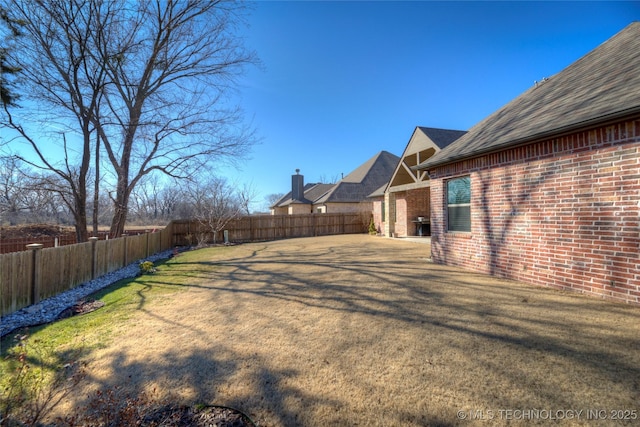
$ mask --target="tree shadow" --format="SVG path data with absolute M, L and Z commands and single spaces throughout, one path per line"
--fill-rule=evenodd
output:
M 312 415 L 322 412 L 333 425 L 349 422 L 339 410 L 355 410 L 347 398 L 308 390 L 303 380 L 309 369 L 347 379 L 353 391 L 386 389 L 387 385 L 368 375 L 364 361 L 377 351 L 403 374 L 425 375 L 424 392 L 433 392 L 428 383 L 448 374 L 458 408 L 449 402 L 446 413 L 428 412 L 429 401 L 440 397 L 400 395 L 416 403 L 415 409 L 386 413 L 383 419 L 396 425 L 459 425 L 455 409 L 474 408 L 522 408 L 528 405 L 551 405 L 558 409 L 630 400 L 629 396 L 640 397 L 640 313 L 623 306 L 571 296 L 463 271 L 457 268 L 425 263 L 419 249 L 407 250 L 404 244 L 385 242 L 374 246 L 346 245 L 337 241 L 336 246 L 287 250 L 277 245 L 244 255 L 197 261 L 178 257 L 166 264 L 171 276 L 181 269 L 189 272 L 188 284 L 164 279 L 162 265 L 157 274 L 145 279 L 145 286 L 175 286 L 191 291 L 186 297 L 194 299 L 193 311 L 160 316 L 141 292 L 136 309 L 170 342 L 149 359 L 136 358 L 135 348 L 115 348 L 108 354 L 108 377 L 89 377 L 94 387 L 127 386 L 136 394 L 152 384 L 180 393 L 180 398 L 195 403 L 218 403 L 233 406 L 270 425 L 319 425 Z M 284 357 L 281 349 L 257 348 L 255 342 L 235 347 L 223 337 L 210 337 L 207 323 L 192 322 L 190 318 L 206 308 L 216 316 L 204 316 L 202 322 L 220 321 L 229 335 L 256 328 L 254 336 L 269 335 L 292 342 L 289 358 L 299 357 L 295 345 L 304 345 L 306 340 L 322 340 L 325 350 L 293 363 L 279 364 L 271 357 Z M 567 378 L 581 381 L 580 390 L 591 389 L 594 397 L 585 397 L 560 386 L 551 375 L 559 375 L 565 370 L 581 373 Z M 330 332 L 317 335 L 316 322 L 337 318 L 333 337 Z M 372 402 L 366 420 L 374 419 L 370 411 L 391 411 L 391 403 Z M 330 352 L 352 362 L 351 369 L 335 360 L 322 360 Z M 465 386 L 464 376 L 473 376 L 478 388 Z M 393 340 L 408 330 L 412 334 L 405 340 Z M 139 345 L 144 347 L 148 337 L 142 330 Z M 452 354 L 463 361 L 445 360 L 443 354 Z M 398 348 L 410 345 L 409 358 Z M 497 378 L 477 378 L 491 372 Z M 379 348 L 381 342 L 397 348 Z M 187 333 L 188 341 L 176 339 Z M 170 298 L 185 298 L 184 292 Z M 459 371 L 470 366 L 471 372 Z M 509 355 L 507 364 L 501 357 Z

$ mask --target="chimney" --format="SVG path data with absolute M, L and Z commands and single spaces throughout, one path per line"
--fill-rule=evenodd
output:
M 303 175 L 299 174 L 300 170 L 296 168 L 296 174 L 292 176 L 292 196 L 291 196 L 293 200 L 304 201 L 304 182 Z

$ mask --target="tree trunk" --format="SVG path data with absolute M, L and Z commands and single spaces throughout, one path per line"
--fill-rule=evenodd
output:
M 88 235 L 86 215 L 86 206 L 84 201 L 76 200 L 76 209 L 74 209 L 74 216 L 76 239 L 76 243 L 88 242 Z
M 97 133 L 96 140 L 95 167 L 95 181 L 94 186 L 93 209 L 93 213 L 92 217 L 93 225 L 93 236 L 96 237 L 98 236 L 98 220 L 99 198 L 100 169 L 100 137 Z
M 121 237 L 124 233 L 124 229 L 126 221 L 127 215 L 127 209 L 122 207 L 119 203 L 116 202 L 113 216 L 109 234 L 110 238 L 114 238 Z
M 126 182 L 121 179 L 118 183 L 116 195 L 114 202 L 114 213 L 112 220 L 109 234 L 111 238 L 116 238 L 122 236 L 126 224 L 130 191 Z

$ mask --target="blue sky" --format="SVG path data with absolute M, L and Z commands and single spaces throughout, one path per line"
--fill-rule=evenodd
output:
M 256 3 L 248 19 L 249 27 L 242 30 L 246 37 L 246 45 L 257 52 L 263 66 L 249 70 L 240 89 L 242 107 L 262 138 L 240 170 L 222 169 L 235 182 L 251 183 L 258 194 L 256 209 L 267 194 L 289 192 L 292 175 L 298 167 L 307 182 L 317 182 L 322 178 L 331 179 L 348 173 L 382 150 L 401 155 L 415 127 L 422 126 L 466 130 L 543 78 L 555 74 L 605 41 L 634 20 L 640 20 L 640 2 L 284 2 L 262 1 Z

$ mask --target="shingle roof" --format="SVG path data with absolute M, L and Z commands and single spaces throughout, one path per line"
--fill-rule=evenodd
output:
M 322 197 L 314 201 L 314 203 L 343 202 L 357 202 L 365 200 L 367 196 L 390 180 L 400 159 L 399 157 L 386 151 L 381 151 L 341 180 L 326 194 Z
M 446 147 L 466 133 L 466 131 L 435 128 L 418 126 L 419 129 L 435 144 L 441 149 Z
M 384 184 L 367 196 L 368 198 L 383 197 L 384 197 L 386 188 L 387 188 L 388 184 L 389 183 L 386 183 Z
M 634 22 L 592 51 L 557 74 L 538 83 L 518 97 L 471 128 L 469 132 L 429 159 L 414 168 L 421 170 L 441 164 L 449 163 L 484 153 L 496 151 L 509 147 L 575 130 L 590 125 L 640 112 L 640 33 L 640 22 Z
M 316 199 L 323 195 L 332 188 L 335 184 L 309 183 L 304 185 L 304 189 L 303 189 L 305 201 L 297 201 L 292 199 L 292 192 L 287 193 L 277 201 L 272 207 L 284 207 L 296 203 L 303 203 L 310 204 Z
M 305 198 L 313 202 L 314 201 L 321 197 L 333 188 L 335 184 L 317 184 L 307 192 L 305 192 Z

